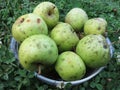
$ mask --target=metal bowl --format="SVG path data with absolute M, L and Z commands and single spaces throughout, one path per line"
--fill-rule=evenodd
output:
M 102 67 L 101 67 L 97 69 L 91 70 L 90 69 L 87 73 L 82 79 L 73 81 L 64 81 L 61 79 L 57 77 L 56 79 L 53 75 L 54 78 L 48 77 L 50 76 L 40 75 L 35 72 L 35 76 L 40 80 L 48 84 L 53 85 L 60 88 L 64 88 L 64 86 L 68 83 L 72 84 L 73 86 L 76 85 L 80 84 L 89 80 L 94 77 L 102 71 L 106 66 Z M 19 46 L 17 42 L 14 38 L 11 38 L 10 48 L 14 54 L 15 58 L 18 60 L 19 60 L 18 57 L 18 46 Z M 108 39 L 110 38 L 106 38 L 106 40 L 110 47 L 110 53 L 112 58 L 113 54 L 114 49 L 112 45 L 110 40 Z

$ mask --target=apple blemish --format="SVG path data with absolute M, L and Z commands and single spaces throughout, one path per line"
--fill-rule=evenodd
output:
M 103 46 L 104 49 L 107 49 L 108 47 L 105 43 Z
M 101 27 L 98 27 L 98 30 L 101 30 Z
M 88 20 L 87 20 L 84 26 L 84 31 L 85 35 L 94 34 L 102 34 L 103 35 L 106 31 L 107 25 L 107 21 L 105 19 L 101 18 L 93 18 Z
M 23 23 L 24 22 L 24 18 L 21 18 L 20 21 L 20 23 Z
M 79 40 L 79 38 L 76 33 L 75 31 L 73 34 L 73 31 L 72 26 L 67 23 L 61 22 L 57 24 L 51 31 L 50 36 L 56 43 L 60 52 L 67 51 L 68 50 L 72 50 L 73 48 L 74 47 L 75 47 Z
M 108 47 L 107 49 L 108 45 L 104 36 L 100 35 L 102 34 L 96 35 L 95 35 L 92 34 L 88 35 L 82 38 L 79 42 L 76 47 L 76 53 L 82 58 L 85 63 L 87 67 L 92 68 L 98 68 L 104 66 L 109 62 L 110 58 L 109 48 Z M 87 40 L 87 42 L 90 41 L 90 43 L 85 43 Z M 104 54 L 104 58 L 103 56 Z M 91 48 L 88 48 L 89 47 Z
M 58 57 L 57 61 L 55 65 L 55 69 L 59 75 L 63 80 L 69 81 L 76 80 L 80 79 L 85 75 L 86 69 L 85 65 L 82 59 L 75 53 L 71 51 L 66 51 L 62 53 L 58 56 Z
M 30 19 L 27 19 L 27 22 L 30 22 Z
M 38 23 L 40 23 L 40 19 L 38 17 L 37 22 Z
M 49 37 L 45 35 L 41 34 L 37 35 L 33 35 L 29 37 L 23 41 L 19 48 L 19 60 L 21 65 L 26 69 L 31 71 L 35 71 L 38 70 L 38 67 L 41 68 L 41 65 L 47 66 L 51 66 L 52 65 L 56 62 L 58 55 L 58 50 L 57 46 L 53 40 Z M 26 60 L 28 63 L 25 64 Z M 39 75 L 41 72 L 40 70 Z M 51 47 L 52 46 L 54 47 Z M 47 48 L 48 47 L 50 48 Z M 50 52 L 52 53 L 49 53 Z
M 47 35 L 48 33 L 48 29 L 47 25 L 43 19 L 39 16 L 35 14 L 31 13 L 27 14 L 26 14 L 19 17 L 13 25 L 12 28 L 12 34 L 15 39 L 17 42 L 24 41 L 24 39 L 25 39 L 30 36 L 37 34 L 43 34 Z
M 47 25 L 49 30 L 51 30 L 59 21 L 59 11 L 57 7 L 54 3 L 47 1 L 45 1 L 41 3 L 36 6 L 33 11 L 34 14 L 41 16 L 46 23 Z

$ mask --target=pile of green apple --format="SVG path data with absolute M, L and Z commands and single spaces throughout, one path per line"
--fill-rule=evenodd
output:
M 105 19 L 98 17 L 89 19 L 87 13 L 82 9 L 78 7 L 71 9 L 66 15 L 64 21 L 60 21 L 59 16 L 60 16 L 59 11 L 56 5 L 51 2 L 45 1 L 47 2 L 42 2 L 35 7 L 32 13 L 30 13 L 20 16 L 14 23 L 12 27 L 12 35 L 19 44 L 19 48 L 18 55 L 19 61 L 23 68 L 30 71 L 35 71 L 41 74 L 45 72 L 47 73 L 47 71 L 53 69 L 61 78 L 62 79 L 67 81 L 78 80 L 84 77 L 88 68 L 96 69 L 106 65 L 109 62 L 110 58 L 110 50 L 109 46 L 106 41 L 105 36 L 104 37 L 106 30 L 107 26 L 107 22 Z

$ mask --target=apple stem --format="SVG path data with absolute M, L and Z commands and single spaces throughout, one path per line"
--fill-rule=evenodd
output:
M 38 73 L 40 76 L 41 72 L 41 65 L 39 65 L 38 68 Z
M 54 11 L 55 6 L 54 5 L 52 9 L 51 7 L 51 9 L 48 13 L 49 17 Z

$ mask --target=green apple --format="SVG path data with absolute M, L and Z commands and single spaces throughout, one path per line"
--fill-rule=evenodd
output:
M 86 72 L 86 67 L 84 63 L 80 57 L 75 53 L 71 51 L 67 51 L 62 53 L 58 56 L 58 57 L 57 61 L 55 65 L 55 68 L 60 77 L 64 80 L 69 81 L 81 79 L 85 74 Z
M 108 43 L 107 43 L 105 38 L 101 35 L 99 34 L 100 35 L 95 35 L 92 34 L 88 35 L 82 38 L 77 45 L 76 49 L 76 53 L 82 58 L 86 65 L 87 66 L 91 68 L 98 68 L 104 66 L 109 62 L 110 58 L 110 49 Z
M 30 14 L 26 14 L 19 17 L 15 22 L 12 27 L 12 33 L 13 37 L 17 40 L 15 41 L 21 42 L 28 37 L 32 35 L 39 34 L 43 34 L 47 35 L 48 33 L 48 28 L 46 24 L 43 19 L 39 16 L 32 13 L 28 13 Z
M 18 54 L 20 63 L 24 68 L 28 70 L 33 71 L 37 70 L 39 66 L 49 66 L 54 64 L 55 63 L 58 56 L 58 49 L 56 43 L 49 37 L 45 35 L 39 34 L 41 35 L 33 35 L 24 40 L 21 44 L 19 48 L 19 50 Z
M 56 43 L 60 52 L 62 51 L 71 50 L 75 47 L 79 40 L 79 39 L 76 33 L 71 26 L 67 23 L 66 23 L 61 22 L 57 24 L 52 30 L 50 34 L 50 36 Z
M 51 29 L 56 25 L 59 20 L 59 11 L 56 5 L 51 2 L 47 1 L 43 1 L 45 2 L 42 2 L 36 6 L 34 10 L 33 9 L 33 13 L 34 13 L 42 17 L 48 26 L 49 29 Z
M 84 28 L 84 32 L 86 35 L 93 34 L 105 34 L 105 33 L 107 26 L 107 21 L 105 19 L 101 18 L 93 18 L 91 19 L 90 19 L 85 23 Z
M 65 22 L 70 24 L 73 28 L 74 30 L 79 32 L 80 31 L 81 31 L 85 23 L 88 19 L 88 16 L 84 10 L 80 8 L 74 8 L 70 10 L 65 17 Z

